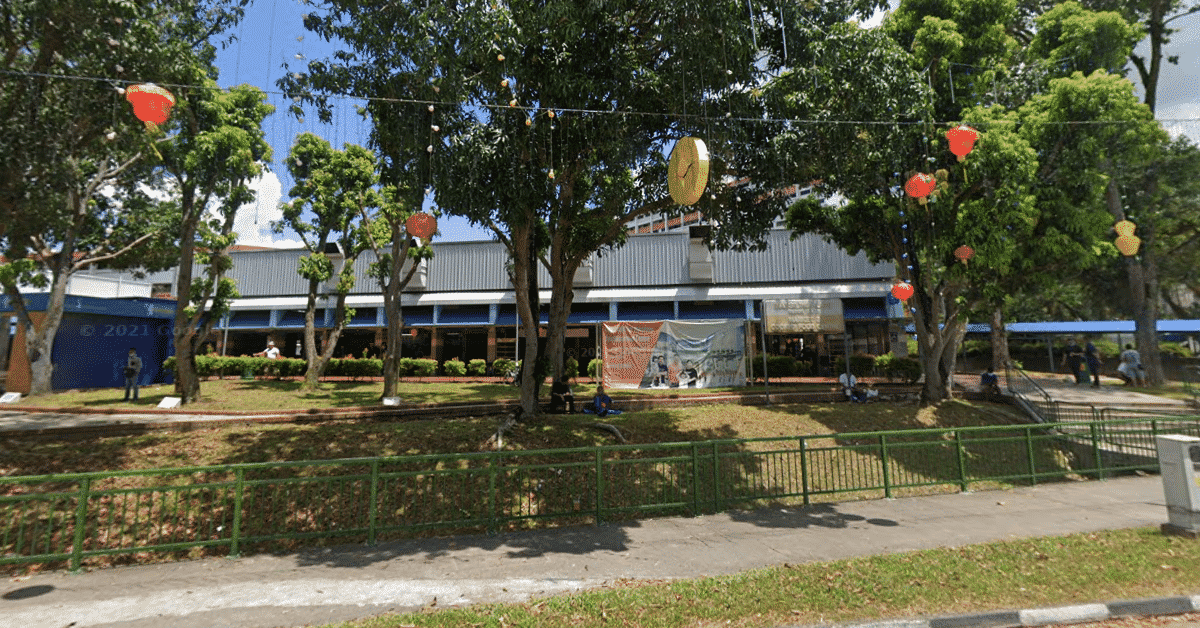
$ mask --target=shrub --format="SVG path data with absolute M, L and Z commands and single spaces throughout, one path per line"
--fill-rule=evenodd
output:
M 796 371 L 796 363 L 795 359 L 789 356 L 783 356 L 773 355 L 767 357 L 767 367 L 769 375 L 775 377 L 790 377 L 795 375 Z M 759 361 L 761 367 L 761 358 Z
M 568 356 L 564 361 L 564 374 L 573 379 L 579 376 L 579 364 L 575 357 Z
M 483 359 L 472 359 L 466 364 L 466 373 L 473 376 L 482 376 L 486 374 L 487 368 L 487 362 Z
M 969 356 L 982 355 L 991 353 L 991 344 L 990 340 L 985 340 L 970 339 L 962 341 L 961 350 L 964 354 Z
M 1160 342 L 1159 346 L 1160 350 L 1163 355 L 1171 355 L 1179 357 L 1192 357 L 1192 352 L 1185 346 L 1177 342 Z
M 861 377 L 872 374 L 875 367 L 875 355 L 861 354 L 854 354 L 850 356 L 850 367 L 851 373 Z
M 435 375 L 438 369 L 438 364 L 436 360 L 427 358 L 420 358 L 416 359 L 412 359 L 412 374 L 419 377 L 427 377 Z
M 448 376 L 462 376 L 466 374 L 467 370 L 467 365 L 457 358 L 445 361 L 442 365 L 443 373 Z
M 594 358 L 589 363 L 587 368 L 588 374 L 593 380 L 600 381 L 602 373 L 603 360 L 599 358 Z
M 495 375 L 503 377 L 505 376 L 516 367 L 516 362 L 510 359 L 504 358 L 498 358 L 493 363 L 493 371 Z
M 921 377 L 921 369 L 919 361 L 915 358 L 909 357 L 899 358 L 890 352 L 874 358 L 874 365 L 880 372 L 890 380 L 898 378 L 907 383 L 914 383 Z
M 902 380 L 909 384 L 915 383 L 920 379 L 922 372 L 920 362 L 916 358 L 908 357 L 896 358 L 894 365 L 894 371 Z

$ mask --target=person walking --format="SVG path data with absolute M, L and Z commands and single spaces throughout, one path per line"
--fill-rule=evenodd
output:
M 135 348 L 131 347 L 129 350 L 126 364 L 124 368 L 125 386 L 125 390 L 124 401 L 130 401 L 130 393 L 132 388 L 132 400 L 137 402 L 139 393 L 139 383 L 138 381 L 143 364 L 141 359 L 137 354 Z
M 1092 375 L 1093 381 L 1092 387 L 1100 388 L 1100 372 L 1101 364 L 1097 348 L 1091 340 L 1088 340 L 1085 349 L 1085 356 L 1088 368 Z
M 1126 386 L 1130 385 L 1145 386 L 1145 377 L 1140 358 L 1140 353 L 1134 349 L 1132 344 L 1126 344 L 1125 349 L 1121 355 L 1121 363 L 1117 370 L 1125 381 Z

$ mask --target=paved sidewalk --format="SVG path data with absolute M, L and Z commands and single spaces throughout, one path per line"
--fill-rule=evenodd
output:
M 1156 525 L 1167 520 L 1162 487 L 1157 475 L 1100 481 L 1067 482 L 1008 490 L 733 512 L 695 518 L 652 519 L 618 525 L 586 526 L 488 536 L 474 536 L 312 550 L 289 555 L 206 560 L 99 570 L 83 574 L 51 573 L 3 583 L 0 589 L 0 628 L 33 628 L 74 626 L 265 628 L 331 622 L 419 608 L 435 602 L 438 607 L 503 600 L 514 601 L 595 587 L 620 578 L 667 579 L 726 574 L 787 562 L 800 563 L 1011 539 Z

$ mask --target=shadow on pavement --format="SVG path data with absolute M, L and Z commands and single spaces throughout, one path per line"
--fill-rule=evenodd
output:
M 876 518 L 868 519 L 861 516 L 839 512 L 833 504 L 818 504 L 793 508 L 767 508 L 747 511 L 738 510 L 727 513 L 733 521 L 771 528 L 808 528 L 812 527 L 835 528 L 846 528 L 852 523 L 864 522 L 873 525 L 887 527 L 897 527 L 899 523 L 893 520 Z
M 626 552 L 629 548 L 628 527 L 640 527 L 640 522 L 632 521 L 619 524 L 598 526 L 592 525 L 514 532 L 491 536 L 481 534 L 442 538 L 382 542 L 375 546 L 351 544 L 300 550 L 294 554 L 297 567 L 321 566 L 345 568 L 359 568 L 404 557 L 419 557 L 428 561 L 456 557 L 461 560 L 469 560 L 473 554 L 503 551 L 507 558 L 532 558 L 552 554 L 568 554 L 583 555 L 595 552 Z

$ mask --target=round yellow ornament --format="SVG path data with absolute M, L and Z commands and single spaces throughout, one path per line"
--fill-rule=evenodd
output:
M 669 191 L 673 200 L 679 205 L 693 205 L 701 198 L 707 184 L 710 162 L 708 151 L 703 141 L 694 137 L 686 137 L 677 141 L 672 151 L 668 165 Z

